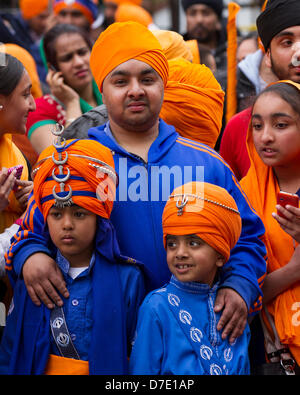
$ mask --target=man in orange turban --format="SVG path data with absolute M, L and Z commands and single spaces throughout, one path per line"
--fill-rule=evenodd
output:
M 116 169 L 120 177 L 120 183 L 117 189 L 117 196 L 111 218 L 117 230 L 121 251 L 128 256 L 133 256 L 144 264 L 151 274 L 148 289 L 152 290 L 161 286 L 169 280 L 170 276 L 162 241 L 161 217 L 164 205 L 172 189 L 189 181 L 203 180 L 212 184 L 216 184 L 230 192 L 236 201 L 244 221 L 241 236 L 227 263 L 233 270 L 228 271 L 217 297 L 215 309 L 222 312 L 218 327 L 225 339 L 229 334 L 230 342 L 241 335 L 246 323 L 248 311 L 252 306 L 259 307 L 256 302 L 260 294 L 260 278 L 264 276 L 266 268 L 264 257 L 265 248 L 259 237 L 263 234 L 264 229 L 260 220 L 248 205 L 243 193 L 226 163 L 209 147 L 192 140 L 179 136 L 174 127 L 167 124 L 159 117 L 168 80 L 168 62 L 160 44 L 150 30 L 136 22 L 113 23 L 99 37 L 92 50 L 90 60 L 91 69 L 96 82 L 102 94 L 109 120 L 106 124 L 88 130 L 88 137 L 105 145 L 113 152 Z M 37 211 L 28 213 L 28 218 L 33 218 L 32 227 L 26 220 L 26 227 L 30 227 L 30 257 L 26 245 L 22 250 L 22 259 L 28 256 L 22 272 L 34 289 L 33 300 L 37 300 L 39 296 L 35 292 L 37 281 L 31 276 L 35 270 L 38 256 L 33 252 L 42 241 L 36 239 L 36 235 L 44 225 Z M 42 259 L 45 270 L 41 277 L 46 278 L 55 270 L 55 263 L 47 256 L 39 257 L 38 268 Z M 68 291 L 56 275 L 51 290 L 55 301 L 59 301 L 55 286 L 64 294 Z M 11 254 L 18 253 L 20 246 L 24 247 L 25 235 L 21 231 L 21 236 L 12 247 Z M 48 303 L 50 294 L 46 292 L 41 295 L 43 301 Z
M 104 20 L 103 27 L 104 29 L 108 27 L 108 26 L 116 21 L 115 19 L 115 15 L 119 5 L 126 4 L 140 6 L 142 1 L 143 0 L 103 0 L 104 8 Z
M 32 0 L 20 0 L 19 8 L 20 7 L 21 14 L 24 19 L 28 24 L 30 28 L 36 35 L 41 36 L 44 34 L 48 26 L 49 21 L 49 17 L 51 16 L 50 4 L 50 0 L 38 0 L 40 1 Z
M 248 346 L 250 338 L 249 326 L 235 344 L 229 345 L 228 340 L 211 341 L 212 337 L 217 336 L 216 319 L 211 310 L 211 302 L 215 298 L 219 283 L 219 273 L 239 238 L 241 230 L 241 218 L 235 201 L 225 189 L 209 183 L 192 182 L 176 188 L 167 202 L 163 212 L 162 222 L 164 243 L 167 253 L 167 262 L 172 275 L 171 280 L 161 288 L 150 293 L 140 308 L 136 337 L 130 360 L 130 373 L 134 375 L 161 374 L 183 375 L 249 374 Z M 230 346 L 231 358 L 227 358 L 226 352 Z M 203 349 L 209 354 L 208 358 L 204 357 Z
M 169 61 L 169 79 L 165 91 L 163 104 L 160 115 L 163 120 L 169 124 L 174 125 L 178 133 L 182 136 L 207 145 L 212 148 L 214 148 L 220 133 L 222 124 L 224 93 L 220 85 L 217 81 L 209 68 L 200 64 L 194 64 L 182 58 Z

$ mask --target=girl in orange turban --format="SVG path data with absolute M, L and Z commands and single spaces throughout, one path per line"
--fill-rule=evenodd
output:
M 191 182 L 175 189 L 167 202 L 163 212 L 162 223 L 164 244 L 167 251 L 167 262 L 172 275 L 170 282 L 161 289 L 153 291 L 147 296 L 140 309 L 137 330 L 137 334 L 130 360 L 130 369 L 132 374 L 176 374 L 180 375 L 249 374 L 249 364 L 247 352 L 249 337 L 249 327 L 247 326 L 243 334 L 235 343 L 230 345 L 227 339 L 223 340 L 217 329 L 218 316 L 212 309 L 218 288 L 218 272 L 227 260 L 241 233 L 241 218 L 235 201 L 227 191 L 220 187 L 209 183 Z
M 15 285 L 14 308 L 8 318 L 0 349 L 0 372 L 8 374 L 40 374 L 57 375 L 68 374 L 72 375 L 93 374 L 127 374 L 128 348 L 133 338 L 138 308 L 144 293 L 143 279 L 137 265 L 133 265 L 134 260 L 123 257 L 120 254 L 115 232 L 109 220 L 113 204 L 116 176 L 113 157 L 109 149 L 92 140 L 61 140 L 60 135 L 54 146 L 47 148 L 41 155 L 34 171 L 34 195 L 37 205 L 45 219 L 47 225 L 45 230 L 49 246 L 68 287 L 70 298 L 63 300 L 63 307 L 55 307 L 51 310 L 45 306 L 35 306 L 31 303 L 23 280 L 19 279 Z
M 277 195 L 280 190 L 300 195 L 300 123 L 299 119 L 300 107 L 300 85 L 288 80 L 275 83 L 266 88 L 257 98 L 252 109 L 252 119 L 248 130 L 247 141 L 247 146 L 251 164 L 246 177 L 242 179 L 241 184 L 253 206 L 264 223 L 266 231 L 265 236 L 268 258 L 267 274 L 263 288 L 265 309 L 262 316 L 265 327 L 266 351 L 270 354 L 269 339 L 273 343 L 274 333 L 278 333 L 278 343 L 271 351 L 281 348 L 274 358 L 269 355 L 268 360 L 275 363 L 281 359 L 291 359 L 291 354 L 300 366 L 300 329 L 298 317 L 299 313 L 300 289 L 299 282 L 300 264 L 300 209 L 289 205 L 285 209 L 277 205 Z M 277 216 L 276 209 L 287 218 Z M 272 329 L 269 322 L 274 324 Z

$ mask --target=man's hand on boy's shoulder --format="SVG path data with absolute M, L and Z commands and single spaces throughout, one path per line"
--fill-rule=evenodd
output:
M 54 303 L 59 306 L 60 306 L 64 303 L 58 293 L 62 294 L 64 297 L 68 297 L 69 295 L 66 285 L 61 272 L 56 263 L 51 257 L 43 253 L 35 253 L 26 260 L 24 264 L 22 273 L 27 290 L 32 302 L 38 306 L 43 302 L 48 308 L 54 308 Z
M 246 304 L 244 300 L 236 291 L 231 288 L 222 288 L 218 291 L 215 303 L 214 312 L 222 312 L 220 319 L 217 326 L 217 330 L 222 330 L 222 339 L 226 339 L 227 336 L 229 336 L 229 342 L 232 343 L 236 340 L 237 337 L 241 336 L 245 328 L 247 321 L 248 313 L 248 309 Z

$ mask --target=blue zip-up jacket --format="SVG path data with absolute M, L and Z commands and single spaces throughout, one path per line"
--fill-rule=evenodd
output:
M 141 261 L 151 273 L 152 282 L 147 285 L 147 290 L 152 290 L 160 287 L 170 280 L 170 274 L 166 261 L 166 254 L 163 244 L 162 221 L 162 213 L 168 197 L 175 187 L 191 181 L 203 181 L 219 185 L 227 190 L 235 200 L 242 217 L 242 233 L 226 265 L 221 282 L 222 286 L 233 288 L 242 296 L 248 306 L 256 309 L 260 307 L 261 287 L 266 271 L 266 250 L 261 238 L 264 233 L 263 223 L 249 204 L 237 180 L 227 164 L 214 150 L 205 145 L 180 137 L 173 127 L 160 120 L 158 136 L 149 149 L 147 163 L 135 155 L 128 152 L 119 145 L 112 136 L 108 124 L 89 130 L 89 138 L 94 139 L 111 149 L 114 157 L 116 171 L 119 177 L 116 199 L 111 216 L 111 220 L 116 230 L 120 248 L 122 254 L 133 257 Z M 49 253 L 44 239 L 41 235 L 44 224 L 43 218 L 31 196 L 22 226 L 23 230 L 14 237 L 13 243 L 7 255 L 7 270 L 14 270 L 17 275 L 21 273 L 22 266 L 27 258 L 35 252 Z

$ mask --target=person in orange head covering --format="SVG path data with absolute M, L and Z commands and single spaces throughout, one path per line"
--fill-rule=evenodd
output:
M 248 344 L 250 331 L 248 326 L 243 334 L 234 345 L 230 345 L 232 358 L 225 358 L 229 343 L 220 339 L 214 342 L 210 340 L 213 332 L 217 336 L 216 317 L 212 320 L 211 301 L 215 298 L 223 265 L 229 260 L 231 250 L 239 239 L 242 225 L 239 211 L 233 197 L 223 188 L 209 183 L 191 182 L 176 188 L 167 201 L 162 216 L 163 239 L 167 254 L 167 262 L 172 275 L 170 282 L 163 287 L 150 293 L 146 298 L 140 309 L 137 330 L 137 335 L 130 360 L 130 374 L 195 374 L 199 375 L 228 374 L 249 374 Z M 206 348 L 211 358 L 205 358 L 202 352 Z
M 203 65 L 191 63 L 182 58 L 169 61 L 169 78 L 167 86 L 165 90 L 164 100 L 160 115 L 164 121 L 174 126 L 180 135 L 207 145 L 214 148 L 220 133 L 222 122 L 224 95 L 223 91 L 209 68 Z
M 117 180 L 113 158 L 110 150 L 99 143 L 91 140 L 65 140 L 60 137 L 61 131 L 56 130 L 57 141 L 40 155 L 38 163 L 33 171 L 35 200 L 45 220 L 48 243 L 70 291 L 70 298 L 64 301 L 64 307 L 51 310 L 43 306 L 37 307 L 28 304 L 29 297 L 23 280 L 19 279 L 15 287 L 20 291 L 14 296 L 14 310 L 8 317 L 0 348 L 0 372 L 8 374 L 83 375 L 90 374 L 127 374 L 128 348 L 133 339 L 138 307 L 142 300 L 144 291 L 143 280 L 137 262 L 133 265 L 134 260 L 121 256 L 114 229 L 109 219 L 112 210 Z M 35 327 L 35 331 L 27 331 L 28 322 Z M 78 299 L 84 309 L 74 309 L 78 304 Z M 57 326 L 58 319 L 65 324 L 65 330 L 61 325 Z M 58 340 L 63 338 L 67 339 L 64 344 Z M 24 339 L 27 347 L 21 346 Z M 11 347 L 13 335 L 14 347 Z M 67 342 L 69 348 L 64 347 Z M 69 333 L 73 335 L 71 340 Z
M 131 5 L 140 6 L 142 2 L 142 0 L 103 0 L 104 8 L 104 21 L 103 26 L 104 30 L 111 24 L 115 22 L 115 16 L 119 5 L 126 4 Z
M 20 7 L 21 14 L 23 18 L 28 24 L 31 30 L 35 32 L 36 35 L 41 36 L 44 34 L 48 26 L 49 20 L 51 16 L 51 12 L 49 7 L 50 5 L 50 0 L 38 0 L 40 1 L 32 0 L 20 0 L 19 9 Z
M 262 315 L 265 328 L 266 352 L 269 353 L 279 348 L 282 349 L 275 357 L 268 354 L 268 362 L 276 362 L 279 358 L 285 360 L 290 359 L 286 370 L 292 369 L 291 356 L 300 366 L 300 331 L 297 311 L 300 298 L 299 274 L 300 250 L 300 207 L 287 206 L 285 209 L 277 204 L 277 196 L 280 190 L 290 193 L 300 195 L 300 123 L 299 119 L 300 105 L 300 84 L 288 80 L 284 80 L 272 84 L 260 93 L 252 108 L 252 115 L 247 137 L 247 147 L 251 163 L 247 175 L 242 179 L 241 184 L 251 203 L 263 221 L 266 229 L 265 240 L 268 257 L 268 271 L 263 288 L 265 309 Z M 280 341 L 272 347 L 274 336 L 274 327 Z M 269 322 L 273 323 L 273 330 Z M 285 218 L 279 217 L 281 213 Z M 270 344 L 270 334 L 272 338 Z
M 108 116 L 108 122 L 88 130 L 88 138 L 97 141 L 110 148 L 114 154 L 114 161 L 120 175 L 120 186 L 112 215 L 112 219 L 117 231 L 121 249 L 125 255 L 131 255 L 142 261 L 151 274 L 147 289 L 152 290 L 161 286 L 169 280 L 170 276 L 162 241 L 161 217 L 165 201 L 168 197 L 170 188 L 181 185 L 183 181 L 202 179 L 205 167 L 205 181 L 221 186 L 231 193 L 235 198 L 243 219 L 243 231 L 228 261 L 232 268 L 223 281 L 215 302 L 215 312 L 222 312 L 217 326 L 223 339 L 228 336 L 230 342 L 234 341 L 242 334 L 246 324 L 248 312 L 252 307 L 259 309 L 260 286 L 261 278 L 265 273 L 265 247 L 258 237 L 264 231 L 262 223 L 248 205 L 243 194 L 230 169 L 213 149 L 204 145 L 180 136 L 172 125 L 168 125 L 159 117 L 163 101 L 165 88 L 168 82 L 168 61 L 159 42 L 148 28 L 136 22 L 113 23 L 99 37 L 92 50 L 90 64 L 97 85 L 102 93 Z M 32 285 L 33 302 L 37 303 L 40 297 L 43 303 L 61 303 L 57 290 L 63 295 L 67 292 L 67 288 L 57 276 L 43 295 L 36 294 L 37 283 L 32 277 L 43 261 L 43 266 L 48 268 L 41 277 L 48 279 L 56 269 L 56 264 L 48 255 L 35 253 L 42 240 L 37 240 L 44 223 L 43 217 L 37 207 L 35 211 L 28 208 L 28 215 L 24 221 L 24 228 L 31 229 L 28 237 L 33 241 L 26 253 L 22 248 L 22 258 L 30 253 L 22 271 L 23 275 Z M 25 233 L 21 232 L 19 241 L 13 242 L 6 268 L 15 274 L 15 257 L 23 244 Z
M 168 65 L 167 60 L 163 52 L 160 44 L 150 31 L 140 24 L 136 22 L 116 22 L 100 35 L 93 47 L 90 59 L 90 66 L 96 82 L 101 93 L 103 92 L 103 81 L 115 68 L 121 64 L 133 59 L 146 63 L 156 71 L 162 80 L 165 87 L 168 79 Z M 134 40 L 134 46 L 131 45 Z M 123 39 L 120 41 L 120 36 Z
M 24 66 L 29 75 L 32 85 L 31 91 L 33 98 L 37 98 L 42 96 L 42 91 L 40 82 L 35 62 L 33 58 L 30 53 L 23 48 L 15 44 L 5 44 L 0 46 L 0 50 L 13 56 L 17 58 Z M 27 136 L 22 135 L 18 134 L 13 134 L 13 141 L 25 156 L 28 160 L 31 166 L 35 165 L 38 155 L 32 146 Z
M 122 2 L 118 7 L 115 16 L 115 22 L 122 22 L 133 21 L 138 22 L 142 24 L 152 30 L 153 26 L 154 26 L 153 21 L 153 19 L 150 13 L 142 7 L 138 5 L 127 3 L 122 4 Z

